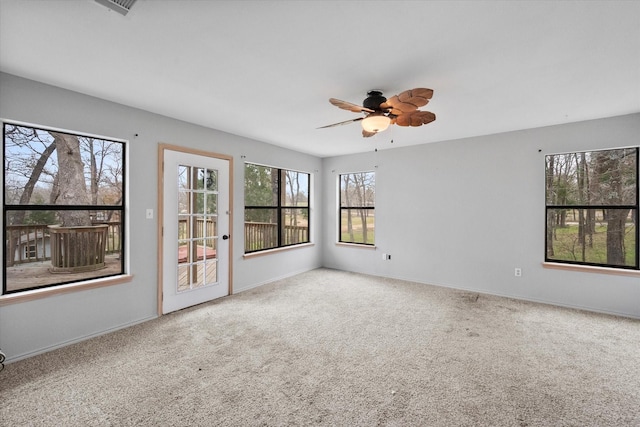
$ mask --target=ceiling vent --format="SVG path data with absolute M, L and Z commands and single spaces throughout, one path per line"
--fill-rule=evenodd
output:
M 104 6 L 112 10 L 125 16 L 129 12 L 131 8 L 137 0 L 95 0 L 95 2 Z

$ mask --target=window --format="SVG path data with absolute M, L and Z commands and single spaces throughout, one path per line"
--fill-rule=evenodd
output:
M 25 259 L 35 258 L 37 257 L 36 250 L 36 246 L 34 245 L 27 245 L 26 247 L 25 245 L 24 255 Z
M 309 242 L 309 223 L 310 175 L 306 173 L 254 164 L 245 163 L 245 253 L 249 253 L 264 250 L 300 244 Z
M 375 172 L 361 172 L 359 173 L 341 174 L 339 178 L 340 182 L 340 197 L 339 242 L 369 245 L 374 245 L 375 241 Z
M 638 180 L 639 150 L 638 147 L 551 155 L 546 156 L 546 248 L 545 261 L 634 269 L 639 269 L 638 232 L 638 213 L 639 201 Z
M 2 295 L 99 278 L 124 274 L 125 146 L 123 142 L 49 129 L 39 128 L 5 122 L 3 126 L 4 191 L 3 204 L 3 235 L 6 252 L 3 261 L 3 276 Z

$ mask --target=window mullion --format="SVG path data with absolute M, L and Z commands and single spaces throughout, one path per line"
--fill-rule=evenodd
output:
M 282 169 L 277 169 L 277 183 L 278 187 L 277 192 L 278 192 L 277 205 L 277 228 L 278 232 L 277 235 L 277 239 L 278 247 L 282 247 L 282 236 L 283 232 L 282 215 L 282 188 L 283 190 L 282 182 Z

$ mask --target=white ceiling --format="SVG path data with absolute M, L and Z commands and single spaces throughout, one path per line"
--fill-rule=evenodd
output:
M 640 1 L 199 1 L 139 0 L 125 17 L 89 0 L 0 0 L 0 70 L 164 115 L 323 157 L 397 147 L 640 112 Z M 381 89 L 387 97 L 413 87 L 431 87 L 435 93 L 431 102 L 421 109 L 435 112 L 437 121 L 418 128 L 393 127 L 371 138 L 363 139 L 359 123 L 327 129 L 315 128 L 359 116 L 328 104 L 330 96 L 360 105 L 368 90 Z

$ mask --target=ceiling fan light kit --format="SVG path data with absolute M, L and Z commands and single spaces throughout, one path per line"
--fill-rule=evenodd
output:
M 365 131 L 375 133 L 383 131 L 387 129 L 391 123 L 391 119 L 387 116 L 381 113 L 371 113 L 361 121 L 362 127 Z
M 346 124 L 362 120 L 363 137 L 369 137 L 387 129 L 389 125 L 394 124 L 401 126 L 410 126 L 415 127 L 430 123 L 436 119 L 436 115 L 428 111 L 421 111 L 417 109 L 427 104 L 433 95 L 433 90 L 425 88 L 414 88 L 403 92 L 388 99 L 383 96 L 381 91 L 373 90 L 367 93 L 368 97 L 363 102 L 363 106 L 333 98 L 328 99 L 331 104 L 345 110 L 358 113 L 364 113 L 364 117 L 354 119 L 321 127 L 327 128 Z

